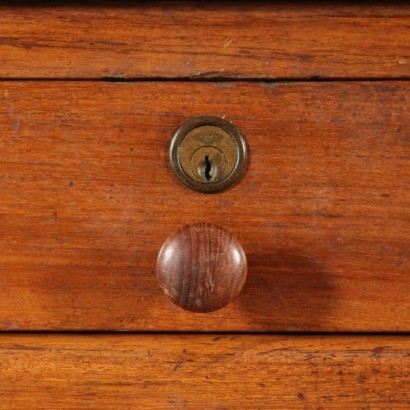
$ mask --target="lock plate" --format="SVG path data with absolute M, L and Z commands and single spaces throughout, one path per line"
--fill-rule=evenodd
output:
M 245 169 L 247 154 L 246 142 L 239 128 L 223 118 L 214 116 L 201 116 L 189 119 L 175 132 L 170 145 L 170 161 L 171 167 L 176 175 L 185 185 L 194 190 L 205 193 L 211 193 L 223 190 L 235 183 L 240 177 Z

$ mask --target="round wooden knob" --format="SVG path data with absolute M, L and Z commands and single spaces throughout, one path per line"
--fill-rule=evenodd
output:
M 246 256 L 241 246 L 231 233 L 221 227 L 206 223 L 200 223 L 186 226 L 170 236 L 163 245 L 159 253 L 157 261 L 157 274 L 160 285 L 165 294 L 169 296 L 173 302 L 184 309 L 195 312 L 209 312 L 217 310 L 229 304 L 240 292 L 245 282 L 247 274 L 247 265 Z

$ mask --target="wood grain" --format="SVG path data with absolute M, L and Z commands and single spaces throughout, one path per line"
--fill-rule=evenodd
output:
M 409 270 L 410 209 L 409 114 L 410 82 L 254 83 L 153 83 L 45 82 L 8 82 L 0 84 L 0 328 L 6 330 L 68 330 L 95 329 L 116 330 L 287 331 L 410 331 Z M 248 280 L 239 298 L 223 310 L 202 315 L 185 312 L 172 304 L 159 289 L 155 275 L 156 256 L 164 240 L 183 225 L 199 222 L 215 223 L 228 229 L 241 243 L 248 257 Z M 167 164 L 168 143 L 175 129 L 189 117 L 202 114 L 223 115 L 241 128 L 249 145 L 250 164 L 241 182 L 224 193 L 209 195 L 193 192 L 178 182 Z
M 248 409 L 252 408 L 285 409 L 408 409 L 410 381 L 409 337 L 386 336 L 380 337 L 303 337 L 204 335 L 90 335 L 86 336 L 48 335 L 0 335 L 0 373 L 1 409 L 77 409 L 82 408 L 105 409 L 165 408 L 208 409 Z
M 273 78 L 277 79 L 340 78 L 410 78 L 410 5 L 396 3 L 382 4 L 332 4 L 297 2 L 293 4 L 260 2 L 114 2 L 64 2 L 48 6 L 22 4 L 16 1 L 0 5 L 0 78 L 85 78 L 89 79 L 112 78 Z
M 240 293 L 245 283 L 247 274 L 247 266 L 246 257 L 242 247 L 233 235 L 222 227 L 207 223 L 198 223 L 183 227 L 168 238 L 159 251 L 156 270 L 160 285 L 165 294 L 177 305 L 189 311 L 205 313 L 215 311 L 224 307 L 233 301 Z

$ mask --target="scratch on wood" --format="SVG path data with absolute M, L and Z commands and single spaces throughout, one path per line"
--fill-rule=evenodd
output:
M 223 48 L 229 47 L 232 43 L 232 39 L 230 39 L 226 38 L 223 45 L 225 47 Z
M 12 128 L 13 132 L 17 132 L 17 131 L 19 127 L 20 122 L 18 118 L 14 123 Z

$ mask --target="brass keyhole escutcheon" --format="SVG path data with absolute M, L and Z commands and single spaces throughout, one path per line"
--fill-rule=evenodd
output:
M 246 142 L 239 128 L 223 118 L 211 116 L 201 116 L 192 118 L 184 123 L 175 133 L 170 144 L 170 159 L 171 167 L 177 176 L 186 186 L 199 192 L 208 193 L 220 191 L 235 183 L 240 177 L 245 169 L 247 154 Z

